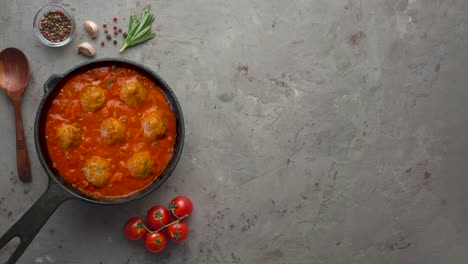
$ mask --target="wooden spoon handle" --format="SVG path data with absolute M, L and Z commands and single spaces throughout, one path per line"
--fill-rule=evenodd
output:
M 24 132 L 22 117 L 21 105 L 21 101 L 16 100 L 13 102 L 15 114 L 16 136 L 16 146 L 17 166 L 18 176 L 22 182 L 29 182 L 32 180 L 31 173 L 30 164 Z

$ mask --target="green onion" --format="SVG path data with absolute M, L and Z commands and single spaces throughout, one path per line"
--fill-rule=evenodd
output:
M 113 83 L 113 80 L 110 80 L 105 83 L 105 84 L 108 89 Z
M 139 20 L 134 15 L 130 16 L 128 34 L 125 40 L 124 44 L 120 50 L 120 53 L 124 51 L 128 47 L 142 43 L 155 37 L 155 34 L 151 32 L 151 25 L 154 21 L 154 17 L 152 13 L 148 9 L 144 9 Z

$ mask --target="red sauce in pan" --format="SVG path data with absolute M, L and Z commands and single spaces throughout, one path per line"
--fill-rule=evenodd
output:
M 144 188 L 154 181 L 166 166 L 172 155 L 176 134 L 176 123 L 174 115 L 163 93 L 158 86 L 142 74 L 130 69 L 110 67 L 100 67 L 74 76 L 66 82 L 54 100 L 47 116 L 46 125 L 46 140 L 49 154 L 54 166 L 65 180 L 86 193 L 96 198 L 105 197 L 109 198 L 126 196 Z M 93 156 L 97 156 L 110 160 L 109 166 L 110 178 L 103 187 L 96 187 L 88 182 L 83 172 L 83 167 L 87 159 Z M 163 137 L 154 142 L 144 137 L 141 120 L 145 113 L 158 110 L 167 120 L 167 127 Z M 107 89 L 107 96 L 106 101 L 100 109 L 94 112 L 84 112 L 80 103 L 80 92 L 86 85 L 97 85 Z M 127 126 L 124 138 L 113 144 L 106 144 L 101 141 L 99 127 L 101 121 L 109 117 L 113 117 L 122 121 Z M 136 179 L 131 176 L 126 163 L 134 153 L 144 151 L 149 153 L 154 166 L 149 176 L 144 179 Z M 130 80 L 138 80 L 148 92 L 146 97 L 141 104 L 135 107 L 126 106 L 119 98 L 121 86 Z M 59 144 L 56 133 L 58 127 L 64 124 L 78 123 L 81 128 L 81 139 L 80 144 L 69 148 L 64 148 Z

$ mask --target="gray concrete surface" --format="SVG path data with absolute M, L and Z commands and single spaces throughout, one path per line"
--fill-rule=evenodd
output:
M 174 89 L 181 102 L 186 118 L 187 139 L 183 156 L 174 174 L 162 188 L 143 200 L 122 206 L 100 207 L 77 201 L 66 202 L 54 213 L 18 263 L 140 263 L 304 263 L 407 264 L 468 263 L 468 229 L 468 161 L 468 87 L 468 1 L 462 0 L 229 0 L 89 1 L 60 1 L 72 10 L 79 25 L 88 18 L 100 23 L 114 16 L 128 17 L 130 11 L 150 4 L 156 15 L 156 39 L 120 55 L 112 45 L 98 49 L 97 57 L 121 57 L 144 63 L 160 73 Z M 0 164 L 0 233 L 5 232 L 45 191 L 47 179 L 35 153 L 32 131 L 35 113 L 43 94 L 42 85 L 51 74 L 60 73 L 88 59 L 74 53 L 74 47 L 82 40 L 88 40 L 80 25 L 72 45 L 57 49 L 45 47 L 36 40 L 32 32 L 32 18 L 37 8 L 46 1 L 7 0 L 0 3 L 0 49 L 15 45 L 26 53 L 31 63 L 32 78 L 24 99 L 24 120 L 34 176 L 32 184 L 19 183 L 15 174 L 13 111 L 6 97 L 0 95 Z M 162 254 L 148 254 L 141 243 L 126 241 L 122 233 L 122 224 L 132 215 L 143 215 L 152 204 L 165 203 L 176 194 L 186 194 L 195 202 L 195 212 L 189 223 L 192 232 L 185 244 L 169 246 Z

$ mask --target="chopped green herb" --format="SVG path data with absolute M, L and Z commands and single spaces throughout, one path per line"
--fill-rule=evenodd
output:
M 155 37 L 155 34 L 151 32 L 151 25 L 154 20 L 154 15 L 147 9 L 143 9 L 140 19 L 137 19 L 134 15 L 130 16 L 130 19 L 127 38 L 125 38 L 125 42 L 119 52 L 122 52 L 128 47 L 142 43 Z
M 109 80 L 108 82 L 107 80 L 105 84 L 106 86 L 108 88 L 113 84 L 113 80 Z

